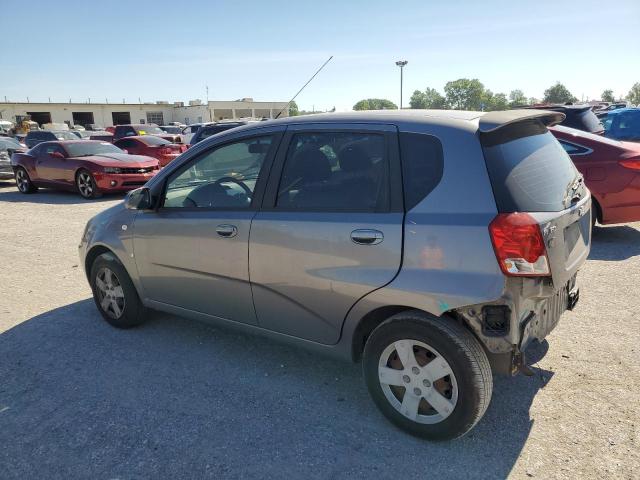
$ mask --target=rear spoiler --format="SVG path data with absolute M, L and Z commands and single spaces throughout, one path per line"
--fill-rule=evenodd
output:
M 562 122 L 567 117 L 564 113 L 548 110 L 516 109 L 517 110 L 495 111 L 489 112 L 480 117 L 479 122 L 479 131 L 482 133 L 488 133 L 495 132 L 507 126 L 522 122 L 539 121 L 546 127 L 555 125 Z

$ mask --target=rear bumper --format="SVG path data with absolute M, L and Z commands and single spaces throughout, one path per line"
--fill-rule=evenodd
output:
M 4 180 L 9 179 L 13 179 L 14 177 L 14 172 L 12 167 L 9 163 L 8 165 L 0 165 L 0 179 Z
M 602 224 L 609 224 L 635 222 L 640 221 L 640 174 L 635 174 L 630 182 L 621 191 L 610 193 L 600 193 L 597 199 L 602 211 Z
M 94 178 L 100 191 L 127 191 L 138 188 L 142 186 L 155 175 L 155 171 L 150 173 L 138 174 L 94 174 Z
M 579 291 L 575 274 L 568 282 L 555 291 L 548 279 L 536 279 L 530 278 L 510 279 L 504 296 L 500 301 L 459 309 L 457 312 L 474 332 L 485 348 L 495 373 L 502 374 L 514 374 L 524 365 L 526 348 L 535 340 L 542 341 L 549 335 L 558 324 L 563 313 L 574 308 L 579 300 Z

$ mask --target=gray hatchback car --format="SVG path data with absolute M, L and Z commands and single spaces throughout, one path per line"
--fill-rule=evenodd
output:
M 80 255 L 100 313 L 113 326 L 127 328 L 141 324 L 150 308 L 219 324 L 228 324 L 362 363 L 365 381 L 378 408 L 395 424 L 413 434 L 431 439 L 451 439 L 465 434 L 483 417 L 492 396 L 492 372 L 510 374 L 527 370 L 524 351 L 532 341 L 546 338 L 563 312 L 577 303 L 576 273 L 590 252 L 591 201 L 589 192 L 565 151 L 546 128 L 564 119 L 562 113 L 531 110 L 498 112 L 416 111 L 313 115 L 258 123 L 230 130 L 199 142 L 123 202 L 90 219 L 80 242 Z

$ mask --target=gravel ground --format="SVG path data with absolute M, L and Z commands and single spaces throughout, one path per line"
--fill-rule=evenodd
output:
M 116 196 L 88 203 L 76 195 L 43 191 L 33 196 L 20 195 L 12 184 L 0 182 L 0 254 L 4 264 L 0 285 L 0 478 L 101 478 L 110 479 L 169 478 L 408 478 L 445 476 L 451 478 L 640 478 L 640 449 L 640 224 L 595 228 L 592 256 L 580 273 L 581 299 L 576 311 L 565 314 L 558 328 L 529 354 L 536 361 L 534 377 L 497 378 L 492 403 L 480 424 L 465 438 L 447 443 L 428 443 L 408 436 L 388 424 L 370 401 L 357 365 L 341 363 L 276 343 L 159 314 L 141 328 L 122 332 L 108 326 L 96 312 L 75 249 L 87 218 L 122 199 Z

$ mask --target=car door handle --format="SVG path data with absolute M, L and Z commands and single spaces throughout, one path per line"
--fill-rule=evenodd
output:
M 216 231 L 218 235 L 227 238 L 235 237 L 237 234 L 237 227 L 233 225 L 225 224 L 221 224 L 216 227 Z
M 351 239 L 354 243 L 364 245 L 374 245 L 378 244 L 382 242 L 384 237 L 382 232 L 377 230 L 371 229 L 359 229 L 351 232 Z

